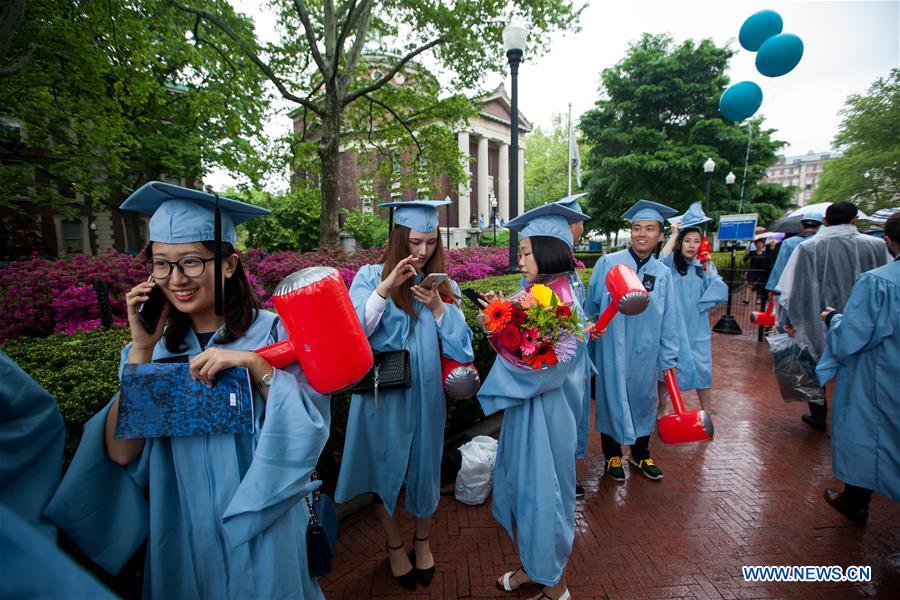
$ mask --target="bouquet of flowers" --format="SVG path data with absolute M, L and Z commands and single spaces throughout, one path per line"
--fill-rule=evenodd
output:
M 558 295 L 547 285 L 537 284 L 519 291 L 505 299 L 495 299 L 481 312 L 480 319 L 488 335 L 488 339 L 498 355 L 517 367 L 536 370 L 571 361 L 575 357 L 578 343 L 583 341 L 582 327 L 570 304 L 563 303 Z

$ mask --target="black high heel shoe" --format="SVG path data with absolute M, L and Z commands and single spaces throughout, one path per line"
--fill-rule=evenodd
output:
M 394 574 L 391 568 L 390 557 L 388 557 L 388 567 L 394 579 L 403 586 L 412 591 L 416 590 L 418 578 L 414 561 L 412 562 L 413 566 L 407 573 L 398 576 Z M 387 545 L 386 546 L 388 550 L 403 550 L 403 545 L 401 542 L 401 545 L 394 547 Z
M 426 569 L 419 569 L 416 567 L 415 548 L 410 555 L 410 560 L 417 577 L 419 583 L 427 588 L 431 583 L 435 573 L 435 565 L 432 566 Z M 414 536 L 414 542 L 424 542 L 428 540 L 428 535 L 424 538 L 419 538 Z

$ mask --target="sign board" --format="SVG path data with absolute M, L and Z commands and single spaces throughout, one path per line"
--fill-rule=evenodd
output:
M 724 215 L 720 216 L 717 236 L 719 241 L 727 241 L 748 240 L 754 237 L 758 219 L 758 214 L 754 213 L 746 213 L 748 214 Z

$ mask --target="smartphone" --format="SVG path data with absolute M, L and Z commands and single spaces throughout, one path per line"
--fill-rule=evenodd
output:
M 483 310 L 484 306 L 480 303 L 485 301 L 481 298 L 481 294 L 476 290 L 472 288 L 466 288 L 461 290 L 462 294 L 466 297 L 476 306 L 478 310 Z
M 424 278 L 421 283 L 418 284 L 420 287 L 431 290 L 437 285 L 448 279 L 448 275 L 445 273 L 431 273 Z
M 158 285 L 150 292 L 148 300 L 139 307 L 138 312 L 138 317 L 139 321 L 146 331 L 151 334 L 155 333 L 166 302 L 166 298 Z M 147 282 L 155 281 L 151 275 Z

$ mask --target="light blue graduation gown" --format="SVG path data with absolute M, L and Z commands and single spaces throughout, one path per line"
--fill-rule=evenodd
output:
M 874 490 L 900 502 L 900 394 L 896 393 L 900 379 L 900 261 L 895 261 L 862 274 L 857 279 L 843 313 L 833 317 L 827 336 L 827 347 L 817 366 L 819 381 L 823 385 L 836 375 L 837 379 L 832 406 L 831 430 L 832 466 L 834 475 L 846 483 Z
M 111 573 L 117 573 L 149 533 L 144 580 L 144 597 L 174 598 L 323 597 L 317 582 L 308 576 L 305 537 L 309 512 L 303 498 L 320 484 L 309 479 L 328 436 L 330 420 L 329 397 L 313 391 L 297 364 L 281 370 L 276 368 L 266 401 L 256 393 L 254 404 L 256 430 L 253 435 L 217 435 L 147 439 L 141 456 L 125 467 L 112 463 L 105 452 L 104 431 L 109 405 L 86 423 L 83 438 L 72 464 L 46 513 L 90 558 Z M 272 336 L 276 315 L 262 310 L 244 336 L 224 348 L 240 350 L 255 350 L 287 335 L 279 324 Z M 197 337 L 190 331 L 184 340 L 189 347 L 182 354 L 195 355 L 201 351 Z M 154 349 L 153 361 L 173 356 L 161 340 Z M 126 361 L 130 345 L 122 351 L 122 364 Z M 207 347 L 218 345 L 214 336 Z M 149 504 L 144 498 L 149 486 Z
M 677 380 L 681 390 L 707 389 L 712 386 L 711 332 L 708 311 L 718 304 L 728 301 L 728 287 L 719 275 L 714 264 L 710 262 L 708 272 L 703 270 L 701 263 L 696 257 L 691 262 L 685 275 L 681 275 L 676 268 L 673 255 L 671 254 L 660 261 L 670 269 L 680 316 L 679 323 L 680 347 L 677 371 Z
M 43 517 L 43 511 L 60 481 L 65 431 L 64 422 L 54 399 L 13 361 L 0 350 L 0 503 L 16 513 L 31 526 L 55 541 L 55 527 Z
M 388 513 L 393 515 L 401 487 L 406 488 L 405 509 L 416 518 L 427 518 L 436 510 L 440 497 L 440 469 L 446 413 L 439 345 L 444 355 L 463 363 L 473 362 L 472 334 L 458 305 L 446 303 L 440 328 L 430 309 L 412 300 L 419 317 L 413 326 L 411 317 L 389 300 L 376 328 L 368 338 L 373 352 L 378 353 L 402 349 L 412 326 L 407 347 L 410 353 L 412 387 L 380 390 L 377 410 L 372 393 L 352 395 L 339 478 L 335 495 L 338 502 L 343 502 L 363 493 L 374 492 L 381 498 Z M 383 264 L 362 266 L 350 287 L 350 296 L 361 322 L 365 323 L 365 304 L 381 280 Z M 453 293 L 459 295 L 459 287 L 452 282 Z
M 537 371 L 518 368 L 498 357 L 477 395 L 486 416 L 504 409 L 497 455 L 494 467 L 492 511 L 494 517 L 516 542 L 522 566 L 533 581 L 549 587 L 558 582 L 570 557 L 574 536 L 575 489 L 576 482 L 575 461 L 577 422 L 583 408 L 586 344 L 581 343 L 573 360 Z
M 680 346 L 678 321 L 679 317 L 671 273 L 668 268 L 652 256 L 636 274 L 648 286 L 650 277 L 654 277 L 648 307 L 640 314 L 632 316 L 615 315 L 602 338 L 589 343 L 589 350 L 599 373 L 596 382 L 594 398 L 596 403 L 595 427 L 598 431 L 608 434 L 621 444 L 633 444 L 637 438 L 652 434 L 656 424 L 658 401 L 657 382 L 659 373 L 676 366 Z M 589 285 L 586 303 L 587 314 L 598 315 L 607 307 L 611 298 L 605 286 L 605 276 L 614 265 L 624 264 L 636 270 L 636 264 L 628 249 L 601 257 L 595 266 Z
M 0 555 L 3 564 L 0 580 L 0 598 L 9 599 L 29 598 L 112 599 L 116 597 L 79 565 L 57 547 L 55 541 L 48 538 L 4 505 L 0 503 Z
M 590 388 L 592 375 L 598 372 L 589 356 L 584 362 L 585 372 L 584 391 L 582 401 L 582 409 L 576 417 L 577 429 L 576 458 L 581 459 L 585 457 L 588 445 L 591 392 Z M 578 304 L 577 310 L 581 314 L 585 314 L 584 308 L 586 292 L 585 287 L 579 275 L 575 270 L 566 274 L 574 297 Z M 523 275 L 520 281 L 520 287 L 524 288 L 526 283 Z
M 779 291 L 778 284 L 780 278 L 795 248 L 801 243 L 811 238 L 812 235 L 803 236 L 801 235 L 796 235 L 782 241 L 775 261 L 766 284 L 765 289 L 776 293 Z

